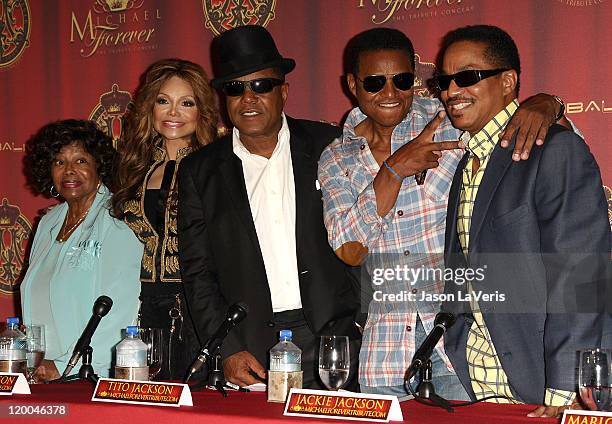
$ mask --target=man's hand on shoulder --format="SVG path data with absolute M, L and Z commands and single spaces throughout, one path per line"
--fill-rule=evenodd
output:
M 225 378 L 226 380 L 242 387 L 262 382 L 266 377 L 266 372 L 264 368 L 252 354 L 247 351 L 240 351 L 230 356 L 224 360 L 223 365 Z
M 540 93 L 525 100 L 520 106 L 502 133 L 500 133 L 500 143 L 501 147 L 506 148 L 510 145 L 510 141 L 516 133 L 516 138 L 513 155 L 513 161 L 527 160 L 534 145 L 543 145 L 549 128 L 554 123 L 559 112 L 560 105 L 553 96 L 544 93 Z

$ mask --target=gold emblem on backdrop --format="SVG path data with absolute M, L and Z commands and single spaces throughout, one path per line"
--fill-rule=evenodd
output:
M 13 294 L 18 290 L 22 269 L 24 269 L 26 246 L 32 230 L 32 226 L 25 216 L 21 214 L 20 208 L 9 203 L 8 199 L 3 198 L 0 206 L 0 293 Z
M 588 98 L 581 101 L 570 101 L 566 102 L 565 114 L 588 113 L 598 113 L 607 114 L 612 113 L 612 107 L 609 99 L 607 104 L 605 99 L 588 99 Z
M 415 53 L 415 72 L 414 93 L 423 97 L 430 97 L 434 94 L 434 90 L 430 88 L 430 81 L 433 77 L 436 69 L 435 64 L 430 62 L 422 62 L 420 55 Z
M 93 7 L 96 13 L 105 13 L 120 12 L 136 8 L 140 8 L 144 2 L 144 0 L 97 0 Z
M 79 47 L 80 57 L 87 58 L 97 54 L 114 54 L 157 49 L 156 38 L 156 31 L 162 20 L 160 9 L 151 7 L 143 7 L 146 0 L 96 0 L 91 2 L 91 9 L 72 11 L 70 18 L 70 35 L 69 42 Z
M 606 0 L 551 0 L 556 2 L 557 3 L 561 3 L 567 6 L 579 8 L 585 8 L 585 7 L 601 5 Z
M 355 0 L 358 9 L 371 13 L 370 19 L 373 24 L 380 25 L 400 21 L 409 21 L 442 17 L 459 17 L 474 12 L 475 8 L 473 4 L 473 0 Z
M 120 90 L 118 84 L 114 83 L 110 91 L 102 94 L 99 98 L 99 102 L 94 108 L 88 119 L 95 121 L 98 127 L 108 135 L 113 138 L 113 143 L 116 147 L 118 141 L 122 135 L 124 122 L 124 115 L 130 110 L 132 105 L 131 101 L 132 99 L 130 93 L 127 91 Z
M 260 25 L 265 27 L 275 16 L 275 12 L 276 0 L 202 0 L 206 27 L 208 28 L 216 35 L 233 28 L 246 25 Z
M 18 59 L 29 44 L 31 21 L 29 4 L 27 0 L 2 0 L 0 3 L 0 69 L 7 67 L 13 63 Z

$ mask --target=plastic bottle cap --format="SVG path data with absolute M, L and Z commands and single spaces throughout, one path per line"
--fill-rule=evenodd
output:
M 11 317 L 6 319 L 6 323 L 9 325 L 13 324 L 18 325 L 19 323 L 19 318 L 17 317 Z
M 138 326 L 128 326 L 126 329 L 126 334 L 131 336 L 138 335 L 139 333 L 139 331 Z
M 281 330 L 280 333 L 280 340 L 283 341 L 287 340 L 291 341 L 292 339 L 292 330 Z

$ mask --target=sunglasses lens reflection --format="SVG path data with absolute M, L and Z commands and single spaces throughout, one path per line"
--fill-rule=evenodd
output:
M 458 86 L 463 88 L 471 86 L 481 81 L 477 72 L 472 70 L 467 70 L 451 75 L 442 75 L 438 76 L 438 85 L 442 91 L 448 90 L 450 84 L 453 79 Z
M 387 78 L 385 75 L 372 75 L 364 78 L 362 82 L 364 90 L 371 93 L 376 93 L 382 90 L 386 84 Z M 413 86 L 414 82 L 414 74 L 407 72 L 397 74 L 392 77 L 393 83 L 396 89 L 403 91 L 409 90 Z
M 240 96 L 244 93 L 245 87 L 243 82 L 241 81 L 229 81 L 224 83 L 222 87 L 225 94 L 229 96 Z
M 402 73 L 398 74 L 393 77 L 393 82 L 395 86 L 398 90 L 405 91 L 410 89 L 414 85 L 414 81 L 415 77 L 414 74 L 406 72 L 407 73 Z
M 275 86 L 283 84 L 284 81 L 276 78 L 261 78 L 256 80 L 244 81 L 234 80 L 225 82 L 222 86 L 223 92 L 228 96 L 242 96 L 244 93 L 247 86 L 249 86 L 252 92 L 258 94 L 262 94 L 269 93 Z
M 506 71 L 509 69 L 493 69 L 491 70 L 466 70 L 450 75 L 439 75 L 436 77 L 437 83 L 441 91 L 445 91 L 449 88 L 451 81 L 455 81 L 456 86 L 463 88 L 469 87 L 476 84 L 482 80 Z
M 274 87 L 274 82 L 270 79 L 257 79 L 259 80 L 255 80 L 251 81 L 251 86 L 250 84 L 251 89 L 254 93 L 261 94 L 267 93 L 271 91 Z
M 383 89 L 386 82 L 386 77 L 383 75 L 374 75 L 372 76 L 368 76 L 363 79 L 363 88 L 368 92 L 372 93 L 376 93 Z

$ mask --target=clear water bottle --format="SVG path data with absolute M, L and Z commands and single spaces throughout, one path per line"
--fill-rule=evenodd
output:
M 6 319 L 7 327 L 0 335 L 0 372 L 6 372 L 21 373 L 26 375 L 27 371 L 27 361 L 26 357 L 27 347 L 26 337 L 24 333 L 19 330 L 19 318 L 14 317 Z
M 268 374 L 268 401 L 275 402 L 285 402 L 288 394 L 291 388 L 302 388 L 303 377 L 303 373 L 301 369 L 301 351 L 292 341 L 292 330 L 280 330 L 280 341 L 270 351 L 270 368 Z
M 139 338 L 139 331 L 137 326 L 128 326 L 126 330 L 126 336 L 116 347 L 116 355 L 115 378 L 126 380 L 130 380 L 147 381 L 149 377 L 149 371 L 147 363 L 147 345 Z

